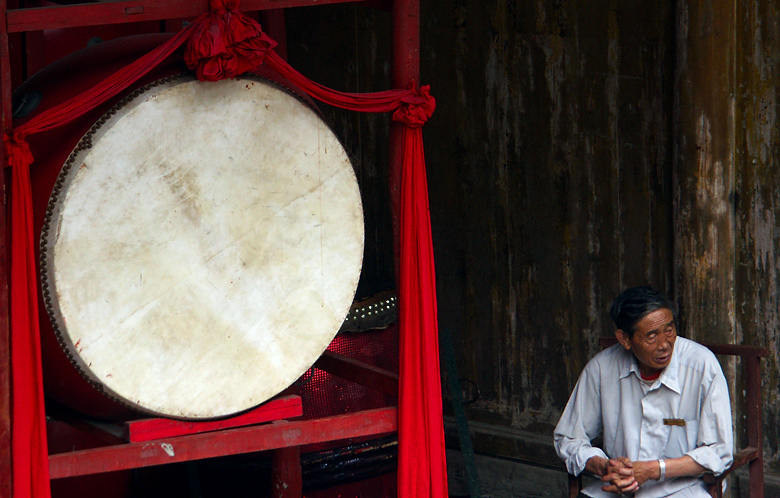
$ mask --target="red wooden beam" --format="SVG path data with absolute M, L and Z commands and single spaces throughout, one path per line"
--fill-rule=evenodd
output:
M 359 384 L 386 394 L 398 396 L 398 374 L 350 358 L 327 350 L 315 363 L 314 366 L 331 374 L 336 376 Z
M 130 442 L 139 442 L 213 431 L 236 428 L 279 420 L 301 417 L 303 410 L 300 396 L 291 395 L 282 397 L 270 401 L 248 412 L 227 419 L 208 421 L 189 421 L 160 418 L 145 419 L 130 421 L 125 424 L 125 432 L 126 440 Z
M 392 407 L 364 411 L 326 418 L 297 421 L 278 421 L 270 424 L 159 440 L 152 442 L 142 442 L 57 454 L 49 457 L 51 479 L 93 474 L 230 455 L 263 451 L 372 435 L 391 433 L 397 431 L 397 409 Z
M 40 7 L 8 10 L 7 24 L 9 33 L 71 27 L 114 24 L 120 23 L 197 17 L 208 10 L 208 0 L 130 0 Z M 246 12 L 263 10 L 345 3 L 360 3 L 360 0 L 242 0 L 241 10 Z

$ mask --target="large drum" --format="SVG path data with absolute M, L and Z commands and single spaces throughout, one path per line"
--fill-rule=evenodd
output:
M 74 370 L 94 388 L 122 406 L 160 416 L 189 419 L 224 417 L 254 407 L 284 390 L 310 367 L 335 336 L 352 303 L 361 268 L 363 249 L 363 220 L 359 190 L 351 162 L 335 135 L 311 107 L 276 83 L 255 76 L 212 83 L 198 81 L 186 74 L 176 74 L 146 83 L 98 117 L 89 118 L 88 128 L 64 134 L 81 136 L 75 146 L 45 136 L 39 147 L 68 147 L 64 162 L 42 150 L 35 190 L 49 195 L 48 203 L 39 197 L 36 213 L 41 225 L 40 266 L 42 301 L 54 334 L 44 331 L 44 343 L 56 338 Z M 106 411 L 63 384 L 62 362 L 45 354 L 46 393 L 79 410 L 104 416 Z

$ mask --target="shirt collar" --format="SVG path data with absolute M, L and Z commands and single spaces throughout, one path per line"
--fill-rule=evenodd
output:
M 681 391 L 678 380 L 679 364 L 679 356 L 678 351 L 679 345 L 677 342 L 678 338 L 675 343 L 670 363 L 662 372 L 660 377 L 660 381 L 669 388 L 679 394 Z

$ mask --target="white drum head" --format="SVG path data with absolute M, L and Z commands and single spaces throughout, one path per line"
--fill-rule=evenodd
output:
M 119 104 L 92 128 L 64 166 L 51 198 L 42 237 L 42 277 L 47 309 L 68 355 L 91 383 L 112 397 L 142 411 L 169 417 L 195 419 L 227 416 L 257 406 L 285 389 L 309 368 L 334 338 L 352 303 L 361 268 L 363 249 L 362 208 L 357 181 L 350 161 L 335 135 L 311 108 L 270 82 L 252 78 L 206 83 L 179 76 L 150 87 Z

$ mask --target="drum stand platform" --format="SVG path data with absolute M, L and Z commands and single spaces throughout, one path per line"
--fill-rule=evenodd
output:
M 197 422 L 162 419 L 144 419 L 125 422 L 122 435 L 104 424 L 87 424 L 78 420 L 65 422 L 89 432 L 103 431 L 102 440 L 114 442 L 102 447 L 51 454 L 49 460 L 51 480 L 218 457 L 266 451 L 273 451 L 271 486 L 271 496 L 275 498 L 300 498 L 302 494 L 302 475 L 300 457 L 300 446 L 391 433 L 397 431 L 397 407 L 390 407 L 361 411 L 335 416 L 303 420 L 301 398 L 295 394 L 278 397 L 246 413 L 224 420 Z M 389 394 L 397 394 L 397 374 L 327 351 L 313 366 L 334 375 Z

